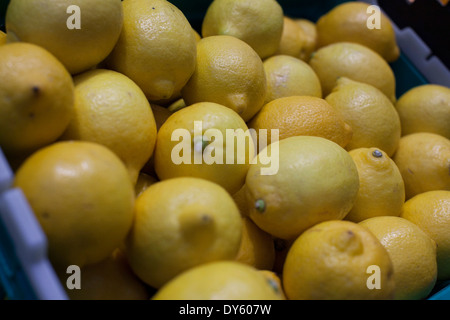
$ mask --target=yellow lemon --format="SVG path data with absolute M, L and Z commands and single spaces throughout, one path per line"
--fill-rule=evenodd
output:
M 344 219 L 357 222 L 373 217 L 380 216 L 400 216 L 402 208 L 405 201 L 405 189 L 403 179 L 399 170 L 394 161 L 384 152 L 376 148 L 359 148 L 350 151 L 349 153 L 357 166 L 360 185 L 357 198 L 352 208 Z
M 282 34 L 283 28 L 283 9 L 277 1 L 273 0 L 213 0 L 205 13 L 202 25 L 202 36 L 207 37 L 217 35 L 226 35 L 233 36 L 249 44 L 257 53 L 262 59 L 273 55 L 278 48 Z
M 6 44 L 7 40 L 7 36 L 5 32 L 4 34 L 4 32 L 0 30 L 0 45 Z
M 288 299 L 293 300 L 382 300 L 394 299 L 395 282 L 393 274 L 393 265 L 387 251 L 376 237 L 364 227 L 352 222 L 332 220 L 320 223 L 307 230 L 298 237 L 292 245 L 287 255 L 283 270 L 283 285 L 285 293 Z M 372 282 L 371 275 L 373 266 L 378 274 Z
M 399 114 L 402 127 L 402 135 L 406 135 L 418 132 L 428 132 L 438 134 L 450 139 L 450 88 L 444 86 L 432 84 L 427 84 L 414 87 L 403 94 L 398 100 L 395 106 Z
M 168 108 L 155 104 L 156 103 L 151 103 L 151 107 L 153 114 L 155 118 L 157 132 L 165 121 L 169 118 L 172 113 Z M 141 172 L 145 173 L 152 176 L 156 177 L 156 173 L 154 169 L 154 151 L 141 170 Z
M 71 141 L 69 142 L 58 142 L 43 148 L 32 154 L 21 166 L 16 173 L 14 185 L 22 190 L 42 227 L 48 239 L 49 258 L 56 267 L 64 269 L 73 264 L 82 267 L 88 264 L 93 264 L 105 259 L 123 242 L 131 227 L 133 220 L 134 190 L 126 168 L 121 160 L 109 149 L 97 143 L 81 141 Z
M 151 300 L 283 300 L 282 294 L 262 272 L 243 263 L 232 261 L 217 261 L 203 264 L 189 269 L 173 279 L 157 291 Z
M 202 37 L 201 36 L 197 30 L 193 29 L 193 32 L 197 42 L 201 40 Z
M 318 36 L 318 48 L 329 44 L 344 41 L 355 42 L 367 46 L 379 54 L 390 63 L 397 60 L 400 54 L 400 51 L 396 41 L 395 33 L 390 20 L 387 16 L 378 9 L 379 16 L 375 16 L 370 4 L 359 1 L 346 2 L 336 6 L 325 14 L 320 17 L 316 24 Z M 376 20 L 380 24 L 371 26 Z
M 272 143 L 272 130 L 278 130 L 279 141 L 294 136 L 316 136 L 328 139 L 344 147 L 349 143 L 352 137 L 352 128 L 344 122 L 340 114 L 329 104 L 324 99 L 310 96 L 290 96 L 273 100 L 265 105 L 261 110 L 248 124 L 249 128 L 255 129 L 258 136 L 261 129 L 266 129 L 268 136 L 268 143 Z
M 400 140 L 399 146 L 393 158 L 402 175 L 405 185 L 406 200 L 416 195 L 427 191 L 438 190 L 450 190 L 450 177 L 449 173 L 450 163 L 450 140 L 442 136 L 436 134 L 422 132 L 424 133 L 416 133 L 404 136 Z
M 263 63 L 266 76 L 267 87 L 265 103 L 267 103 L 278 98 L 292 96 L 312 96 L 322 98 L 322 91 L 320 81 L 312 68 L 305 62 L 292 56 L 282 55 L 277 55 L 266 59 Z
M 300 59 L 301 57 L 305 55 L 305 41 L 306 36 L 303 30 L 292 18 L 285 16 L 283 24 L 283 31 L 278 49 L 275 53 L 275 55 L 286 55 L 295 57 Z
M 265 232 L 255 225 L 251 219 L 247 217 L 243 217 L 243 228 L 241 245 L 235 260 L 252 266 L 258 269 L 266 269 L 271 270 L 273 266 L 275 257 L 275 252 L 274 243 L 271 235 Z
M 275 272 L 271 270 L 260 270 L 259 272 L 263 274 L 274 288 L 279 292 L 282 297 L 283 300 L 286 300 L 286 297 L 283 290 L 281 278 L 280 279 L 281 275 L 280 275 Z
M 346 145 L 346 149 L 350 150 L 358 148 L 367 148 L 376 147 L 386 152 L 391 158 L 398 146 L 401 134 L 401 126 L 399 117 L 393 104 L 382 92 L 375 87 L 371 85 L 346 78 L 341 78 L 337 80 L 337 85 L 330 94 L 324 98 L 342 116 L 343 120 L 351 126 L 353 133 L 351 141 Z
M 402 211 L 401 217 L 409 220 L 418 226 L 435 241 L 437 248 L 437 252 L 438 280 L 450 280 L 450 236 L 448 231 L 450 227 L 450 191 L 446 190 L 435 190 L 421 193 L 406 201 Z
M 154 159 L 156 173 L 159 179 L 164 180 L 175 177 L 187 176 L 203 178 L 217 183 L 226 189 L 230 194 L 234 194 L 243 186 L 250 162 L 254 155 L 254 147 L 248 127 L 242 118 L 234 111 L 222 105 L 209 102 L 204 102 L 191 105 L 172 114 L 161 127 L 158 133 Z
M 22 43 L 5 44 L 0 47 L 0 76 L 2 80 L 0 84 L 0 146 L 6 154 L 28 154 L 57 140 L 67 127 L 73 114 L 74 96 L 74 85 L 71 77 L 62 64 L 51 54 L 46 50 L 34 44 Z
M 346 77 L 358 81 L 369 84 L 377 88 L 382 92 L 394 103 L 396 99 L 395 93 L 396 81 L 393 71 L 387 62 L 377 53 L 371 49 L 363 45 L 357 43 L 343 42 L 337 42 L 318 49 L 313 55 L 309 62 L 321 81 L 322 88 L 324 96 L 328 95 L 336 85 L 336 80 L 340 77 Z
M 303 49 L 300 55 L 300 59 L 301 59 L 307 62 L 310 60 L 312 53 L 316 50 L 317 44 L 317 28 L 315 23 L 307 19 L 301 18 L 294 18 L 294 20 L 301 28 L 305 36 L 304 41 Z
M 46 0 L 38 0 L 31 2 L 27 0 L 14 0 L 9 3 L 6 15 L 6 28 L 9 41 L 20 41 L 33 43 L 45 48 L 58 58 L 68 70 L 72 74 L 80 73 L 94 67 L 105 59 L 113 49 L 119 37 L 123 23 L 123 13 L 121 0 L 80 0 L 76 1 L 66 0 L 54 0 L 50 6 Z
M 151 297 L 149 288 L 135 275 L 129 266 L 125 256 L 120 249 L 116 249 L 109 257 L 99 263 L 87 265 L 81 268 L 81 289 L 65 290 L 71 300 L 147 300 Z M 63 281 L 67 274 L 59 276 Z
M 359 186 L 359 182 L 357 168 L 349 154 L 341 147 L 335 143 L 325 138 L 309 136 L 294 136 L 271 144 L 264 150 L 259 153 L 256 162 L 250 166 L 247 174 L 246 183 L 247 199 L 250 210 L 249 216 L 258 227 L 276 237 L 284 239 L 293 239 L 313 225 L 326 220 L 343 219 L 350 210 L 356 198 Z M 270 164 L 272 168 L 267 165 L 267 154 L 272 162 L 278 161 L 277 168 L 273 168 L 274 163 Z
M 241 214 L 241 216 L 245 217 L 248 216 L 248 206 L 246 197 L 246 193 L 245 188 L 246 188 L 245 183 L 238 191 L 232 195 L 233 198 Z
M 119 156 L 128 168 L 131 180 L 134 184 L 138 177 L 139 172 L 152 154 L 155 146 L 157 129 L 154 116 L 149 103 L 141 89 L 130 79 L 124 75 L 111 70 L 97 69 L 80 74 L 74 78 L 75 86 L 75 110 L 74 115 L 61 139 L 70 140 L 80 140 L 96 142 L 105 145 Z
M 391 259 L 394 268 L 395 288 L 395 299 L 400 300 L 417 300 L 426 298 L 430 293 L 436 283 L 437 275 L 436 248 L 436 243 L 422 230 L 415 224 L 401 217 L 385 216 L 378 216 L 361 221 L 359 224 L 367 228 L 372 232 L 386 249 Z
M 155 100 L 168 99 L 177 94 L 186 83 L 194 71 L 196 60 L 196 40 L 191 26 L 185 16 L 176 6 L 165 0 L 123 0 L 123 6 L 124 16 L 123 29 L 115 47 L 107 59 L 107 66 L 128 76 L 139 85 L 149 100 Z
M 159 288 L 178 274 L 190 268 L 207 262 L 219 260 L 233 260 L 237 255 L 241 241 L 242 233 L 242 223 L 240 214 L 231 196 L 219 185 L 203 179 L 186 177 L 188 178 L 175 178 L 159 182 L 150 186 L 136 199 L 135 210 L 135 220 L 126 243 L 126 251 L 130 265 L 134 271 L 141 279 L 152 287 Z
M 187 105 L 205 101 L 219 103 L 237 112 L 246 122 L 260 110 L 264 102 L 266 91 L 266 81 L 263 62 L 252 48 L 242 40 L 231 36 L 220 35 L 203 38 L 197 45 L 197 66 L 195 72 L 181 91 L 182 97 Z

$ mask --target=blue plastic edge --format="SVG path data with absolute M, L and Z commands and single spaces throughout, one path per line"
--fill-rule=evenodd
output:
M 0 176 L 7 176 L 10 188 L 0 193 L 0 278 L 2 289 L 8 299 L 21 300 L 66 300 L 67 296 L 58 278 L 47 257 L 47 240 L 43 231 L 21 189 L 17 188 L 11 188 L 13 174 L 0 147 Z

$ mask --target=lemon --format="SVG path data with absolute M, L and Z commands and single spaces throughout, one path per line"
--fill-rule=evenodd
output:
M 275 250 L 272 236 L 265 232 L 255 225 L 251 219 L 247 217 L 243 217 L 243 228 L 241 244 L 235 260 L 250 265 L 258 269 L 264 269 L 271 270 L 273 266 L 275 258 Z
M 209 6 L 204 17 L 202 25 L 202 36 L 207 37 L 217 35 L 226 35 L 233 36 L 249 44 L 256 52 L 263 59 L 274 54 L 278 48 L 283 30 L 283 20 L 284 16 L 282 8 L 278 2 L 274 0 L 213 0 Z
M 109 149 L 97 143 L 80 141 L 58 142 L 43 148 L 32 154 L 17 170 L 14 185 L 22 190 L 42 227 L 48 239 L 49 258 L 56 267 L 64 269 L 73 264 L 82 267 L 88 264 L 93 264 L 105 259 L 122 243 L 130 229 L 133 221 L 134 189 L 125 166 L 121 160 Z
M 261 229 L 276 237 L 284 239 L 292 239 L 298 236 L 308 228 L 322 221 L 334 219 L 343 219 L 350 210 L 356 198 L 359 186 L 359 182 L 357 168 L 349 154 L 341 147 L 335 143 L 325 138 L 309 136 L 295 136 L 272 143 L 264 150 L 259 153 L 255 164 L 251 164 L 247 174 L 246 183 L 247 199 L 250 210 L 249 216 Z M 279 158 L 278 171 L 270 175 L 260 169 L 267 169 L 265 156 L 266 152 L 271 155 L 272 159 Z
M 310 60 L 312 53 L 316 50 L 317 46 L 317 28 L 314 22 L 304 18 L 293 18 L 294 20 L 301 28 L 305 37 L 304 38 L 303 50 L 300 55 L 300 59 L 307 62 Z
M 394 161 L 384 152 L 376 148 L 359 148 L 354 149 L 349 152 L 357 167 L 358 171 L 360 185 L 357 198 L 352 208 L 344 219 L 357 222 L 373 217 L 382 216 L 400 216 L 402 208 L 405 201 L 405 189 L 403 179 L 399 170 Z
M 217 261 L 203 264 L 192 268 L 186 271 L 173 279 L 157 291 L 151 300 L 283 300 L 282 294 L 262 272 L 252 267 L 242 263 L 233 261 Z
M 400 217 L 386 216 L 378 216 L 361 221 L 359 224 L 367 228 L 372 232 L 386 249 L 391 259 L 394 268 L 395 288 L 395 299 L 400 300 L 417 300 L 426 298 L 434 287 L 437 277 L 436 244 L 428 235 L 415 224 L 406 219 Z
M 305 41 L 306 36 L 302 28 L 290 17 L 284 16 L 283 28 L 283 32 L 280 41 L 278 49 L 275 53 L 275 55 L 286 55 L 295 57 L 299 58 L 305 55 L 305 48 L 304 50 L 306 39 Z
M 293 96 L 312 96 L 322 98 L 322 91 L 320 81 L 313 69 L 305 62 L 292 56 L 282 55 L 277 55 L 269 58 L 264 61 L 263 64 L 266 76 L 267 87 L 265 103 L 267 103 L 278 98 Z
M 318 37 L 318 48 L 329 44 L 344 41 L 355 42 L 366 46 L 377 52 L 388 62 L 392 62 L 398 59 L 400 51 L 396 41 L 395 33 L 390 20 L 385 14 L 380 11 L 379 20 L 379 27 L 371 27 L 370 23 L 373 12 L 368 9 L 370 4 L 358 1 L 346 2 L 336 6 L 325 14 L 320 17 L 316 24 Z
M 201 40 L 202 37 L 201 36 L 197 30 L 193 29 L 193 32 L 197 42 Z
M 246 188 L 245 183 L 237 192 L 232 195 L 233 199 L 239 210 L 241 214 L 241 216 L 245 217 L 248 216 L 248 206 L 246 196 Z
M 172 114 L 161 127 L 158 133 L 154 159 L 156 173 L 159 179 L 164 180 L 175 177 L 188 176 L 207 179 L 224 187 L 230 194 L 234 194 L 243 186 L 250 162 L 254 155 L 254 146 L 247 125 L 239 115 L 231 109 L 219 104 L 208 102 L 203 102 L 191 105 Z
M 27 0 L 11 0 L 6 13 L 6 26 L 8 41 L 20 41 L 33 43 L 45 48 L 58 58 L 71 74 L 76 74 L 94 67 L 105 59 L 110 53 L 118 40 L 123 24 L 123 13 L 121 0 L 80 0 L 76 1 L 66 0 L 60 0 L 52 1 L 52 5 L 48 5 L 48 0 L 39 0 L 31 2 Z M 75 26 L 78 19 L 79 25 Z
M 325 138 L 334 142 L 343 147 L 349 143 L 352 137 L 352 128 L 344 122 L 340 114 L 329 104 L 324 99 L 310 96 L 290 96 L 273 100 L 265 105 L 261 110 L 248 124 L 249 128 L 255 129 L 258 136 L 261 129 L 267 129 L 268 138 L 268 143 L 273 142 L 271 134 L 272 130 L 279 130 L 279 141 L 294 136 L 316 136 Z
M 7 155 L 18 154 L 28 154 L 57 140 L 67 127 L 73 114 L 74 96 L 74 85 L 71 77 L 62 64 L 51 54 L 46 50 L 34 44 L 22 43 L 5 44 L 0 47 L 0 78 L 3 79 L 0 84 L 0 146 Z
M 186 83 L 194 71 L 196 60 L 196 40 L 191 26 L 185 16 L 176 6 L 165 0 L 123 0 L 123 6 L 124 16 L 123 29 L 115 47 L 107 59 L 107 67 L 129 76 L 143 91 L 149 100 L 155 100 L 168 99 L 177 94 Z
M 351 141 L 346 145 L 346 149 L 350 150 L 358 148 L 369 148 L 374 147 L 379 148 L 391 157 L 394 153 L 398 146 L 401 134 L 401 123 L 397 112 L 391 101 L 379 90 L 375 87 L 371 85 L 346 78 L 341 78 L 337 80 L 337 85 L 330 94 L 325 97 L 325 100 L 336 109 L 346 123 L 351 126 L 353 133 Z
M 450 190 L 450 177 L 449 173 L 450 163 L 450 140 L 437 134 L 422 132 L 424 133 L 416 133 L 404 136 L 400 140 L 399 147 L 393 158 L 402 175 L 405 185 L 406 200 L 416 195 L 427 191 L 438 190 Z
M 400 97 L 395 105 L 400 117 L 402 128 L 402 135 L 406 135 L 418 132 L 428 132 L 438 134 L 450 139 L 450 88 L 439 85 L 431 84 L 427 84 L 414 87 L 407 91 Z
M 187 105 L 205 101 L 219 103 L 237 112 L 246 122 L 260 110 L 264 102 L 266 91 L 266 81 L 263 63 L 257 54 L 250 46 L 240 39 L 230 36 L 220 35 L 203 38 L 197 45 L 197 66 L 195 71 L 181 92 L 182 97 Z
M 141 193 L 142 193 L 150 186 L 154 184 L 159 181 L 156 177 L 153 176 L 143 172 L 140 172 L 137 181 L 135 185 L 135 193 L 137 198 Z
M 233 260 L 236 256 L 240 246 L 242 234 L 242 223 L 240 214 L 233 200 L 226 190 L 214 183 L 203 179 L 186 177 L 188 178 L 175 178 L 153 184 L 149 187 L 136 199 L 135 210 L 135 221 L 126 243 L 126 251 L 130 265 L 134 271 L 141 279 L 152 287 L 159 288 L 174 277 L 187 269 L 207 262 L 219 260 Z
M 358 43 L 338 42 L 319 48 L 313 55 L 309 62 L 321 81 L 322 88 L 324 97 L 328 95 L 336 85 L 336 80 L 340 77 L 346 77 L 353 80 L 369 84 L 379 89 L 394 103 L 396 99 L 395 93 L 396 81 L 393 71 L 387 62 L 377 53 L 371 49 Z
M 109 257 L 99 263 L 87 265 L 81 268 L 81 289 L 65 290 L 71 300 L 148 300 L 151 296 L 150 291 L 147 287 L 132 271 L 121 249 L 116 249 Z M 63 281 L 67 274 L 60 276 Z
M 72 119 L 61 139 L 90 141 L 105 145 L 119 156 L 128 168 L 131 180 L 134 184 L 138 177 L 139 172 L 152 154 L 155 146 L 157 130 L 154 116 L 149 103 L 141 89 L 130 79 L 124 75 L 111 70 L 97 69 L 80 74 L 74 78 L 75 88 L 75 111 Z
M 283 300 L 286 300 L 286 297 L 283 290 L 281 278 L 280 279 L 281 275 L 271 270 L 264 270 L 259 270 L 259 272 L 263 274 L 270 283 L 280 294 Z
M 393 274 L 393 265 L 387 251 L 376 237 L 364 227 L 352 222 L 332 220 L 320 223 L 310 228 L 300 235 L 291 246 L 287 255 L 283 270 L 283 285 L 285 293 L 288 299 L 293 300 L 382 300 L 394 299 L 395 282 Z M 370 279 L 373 266 L 378 267 L 375 279 Z M 379 284 L 379 288 L 370 286 Z
M 450 280 L 450 236 L 448 231 L 450 224 L 450 191 L 446 190 L 435 190 L 421 193 L 406 201 L 402 211 L 401 217 L 405 218 L 418 226 L 430 237 L 434 240 L 437 246 L 437 256 L 438 280 Z
M 156 103 L 151 103 L 151 108 L 155 119 L 157 132 L 165 121 L 169 118 L 172 113 L 168 108 L 155 104 Z M 145 173 L 152 176 L 156 177 L 156 173 L 154 169 L 154 148 L 152 154 L 141 170 L 141 172 Z
M 5 32 L 4 34 L 4 32 L 0 30 L 0 45 L 6 44 L 7 40 L 7 36 Z

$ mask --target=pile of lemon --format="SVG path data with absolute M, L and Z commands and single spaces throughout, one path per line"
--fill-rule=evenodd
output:
M 167 0 L 79 0 L 74 7 L 70 0 L 11 0 L 6 14 L 6 33 L 0 35 L 0 145 L 15 172 L 15 186 L 21 188 L 48 238 L 48 255 L 64 286 L 70 264 L 81 267 L 81 289 L 66 290 L 73 299 L 426 299 L 438 282 L 450 279 L 450 88 L 432 84 L 414 87 L 398 98 L 395 93 L 396 80 L 390 65 L 400 54 L 389 19 L 381 14 L 380 29 L 367 28 L 367 3 L 353 1 L 334 7 L 316 22 L 287 16 L 276 0 L 215 0 L 210 3 L 200 30 L 194 30 L 183 13 Z M 245 141 L 250 151 L 243 156 L 209 133 L 250 132 L 257 132 Z M 206 153 L 229 160 L 225 163 L 195 163 L 195 157 Z M 192 154 L 177 147 L 187 131 Z M 277 166 L 273 174 L 262 174 L 267 167 L 267 154 Z M 262 144 L 267 139 L 267 148 L 252 148 Z M 174 162 L 174 154 L 187 161 Z

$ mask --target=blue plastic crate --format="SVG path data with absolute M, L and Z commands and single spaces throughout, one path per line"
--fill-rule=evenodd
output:
M 0 296 L 9 299 L 15 299 L 64 300 L 68 298 L 62 284 L 59 280 L 47 257 L 47 241 L 44 233 L 41 228 L 21 190 L 12 187 L 13 173 L 0 148 Z M 410 28 L 399 29 L 394 22 L 394 27 L 401 52 L 400 58 L 391 65 L 397 80 L 397 97 L 415 86 L 427 83 L 432 83 L 450 86 L 450 72 L 438 57 L 433 56 L 432 52 L 417 34 Z M 300 17 L 315 21 L 322 15 L 338 4 L 345 2 L 341 0 L 328 0 L 324 1 L 308 0 L 279 0 L 286 14 L 293 17 Z M 171 0 L 171 2 L 181 9 L 196 30 L 200 30 L 203 17 L 211 0 L 199 0 L 193 1 Z M 428 300 L 450 300 L 450 281 L 437 283 Z M 9 0 L 1 0 L 0 5 L 0 29 L 4 29 L 4 17 Z M 367 3 L 379 5 L 379 1 L 373 0 L 366 0 Z

